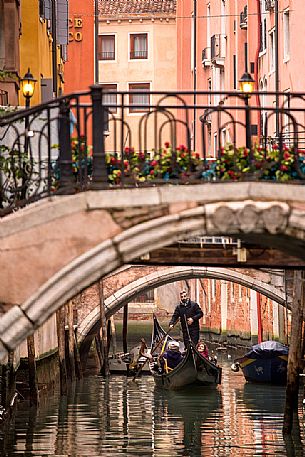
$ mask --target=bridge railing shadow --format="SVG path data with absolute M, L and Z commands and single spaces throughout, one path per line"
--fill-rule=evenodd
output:
M 251 99 L 245 97 L 239 92 L 153 92 L 142 89 L 128 92 L 111 91 L 105 92 L 100 85 L 94 85 L 86 92 L 68 95 L 30 109 L 15 111 L 0 118 L 0 216 L 41 198 L 56 194 L 70 194 L 91 189 L 150 186 L 170 184 L 183 184 L 222 181 L 241 181 L 265 180 L 283 182 L 304 180 L 305 174 L 305 134 L 304 105 L 305 93 L 253 93 Z M 279 101 L 277 109 L 274 105 L 275 97 Z

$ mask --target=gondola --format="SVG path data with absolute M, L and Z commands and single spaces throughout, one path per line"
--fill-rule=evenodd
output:
M 245 378 L 247 381 L 259 383 L 284 384 L 287 382 L 288 347 L 276 341 L 266 341 L 253 346 L 251 350 L 242 357 L 235 360 L 231 368 L 233 371 L 237 371 L 241 368 Z
M 200 354 L 196 349 L 193 343 L 189 343 L 186 353 L 178 366 L 167 373 L 159 371 L 156 363 L 150 363 L 150 369 L 155 382 L 156 386 L 170 390 L 174 390 L 193 384 L 199 384 L 203 385 L 210 384 L 219 384 L 221 381 L 221 368 L 212 363 Z M 151 351 L 155 356 L 156 359 L 161 351 L 161 347 L 165 351 L 169 341 L 174 339 L 168 335 L 160 325 L 155 315 L 154 317 L 152 337 Z M 154 352 L 157 347 L 158 351 Z

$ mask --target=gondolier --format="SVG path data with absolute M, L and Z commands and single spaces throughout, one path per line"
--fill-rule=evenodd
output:
M 190 338 L 195 345 L 197 345 L 199 338 L 199 320 L 203 317 L 203 313 L 201 309 L 197 303 L 190 300 L 186 291 L 183 289 L 180 293 L 180 303 L 176 307 L 171 319 L 169 323 L 169 328 L 173 328 L 176 322 L 180 319 L 185 347 L 187 347 Z

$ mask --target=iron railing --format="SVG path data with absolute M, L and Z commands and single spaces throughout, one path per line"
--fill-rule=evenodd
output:
M 101 86 L 95 85 L 87 92 L 68 95 L 27 110 L 17 111 L 0 118 L 0 215 L 4 215 L 35 200 L 52 195 L 67 194 L 92 189 L 196 183 L 233 180 L 261 180 L 280 181 L 305 180 L 305 128 L 304 124 L 305 104 L 305 93 L 253 93 L 248 104 L 243 96 L 240 92 L 196 92 L 197 104 L 193 106 L 194 92 L 146 92 L 142 101 L 143 91 L 132 90 L 132 95 L 136 94 L 138 105 L 130 104 L 130 92 L 116 92 L 116 113 L 112 102 L 107 104 Z M 195 151 L 193 147 L 193 116 L 195 112 L 197 123 L 197 137 L 200 141 Z M 277 122 L 280 127 L 279 136 L 275 137 L 275 126 Z M 256 102 L 261 95 L 265 101 L 263 107 Z M 277 94 L 280 108 L 276 111 L 274 101 Z M 250 134 L 251 147 L 245 148 L 246 140 Z M 135 107 L 140 111 L 136 114 Z M 263 114 L 264 122 L 260 119 Z
M 148 57 L 148 51 L 146 50 L 132 50 L 134 51 L 130 51 L 130 59 L 147 59 Z

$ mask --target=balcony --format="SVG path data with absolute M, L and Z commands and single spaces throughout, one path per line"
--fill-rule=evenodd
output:
M 115 51 L 101 51 L 103 52 L 99 52 L 98 56 L 98 60 L 104 60 L 108 61 L 115 60 Z
M 275 4 L 275 0 L 265 0 L 265 7 L 266 11 L 270 11 L 274 9 Z
M 148 51 L 146 50 L 138 50 L 136 51 L 130 51 L 130 59 L 147 59 L 148 57 Z
M 209 47 L 207 47 L 202 50 L 202 64 L 205 68 L 206 67 L 211 65 L 211 48 Z
M 240 28 L 244 30 L 248 29 L 247 28 L 247 22 L 248 18 L 247 5 L 243 8 L 245 9 L 240 13 Z
M 211 62 L 216 65 L 223 66 L 225 62 L 226 52 L 226 35 L 222 34 L 216 34 L 211 37 Z

